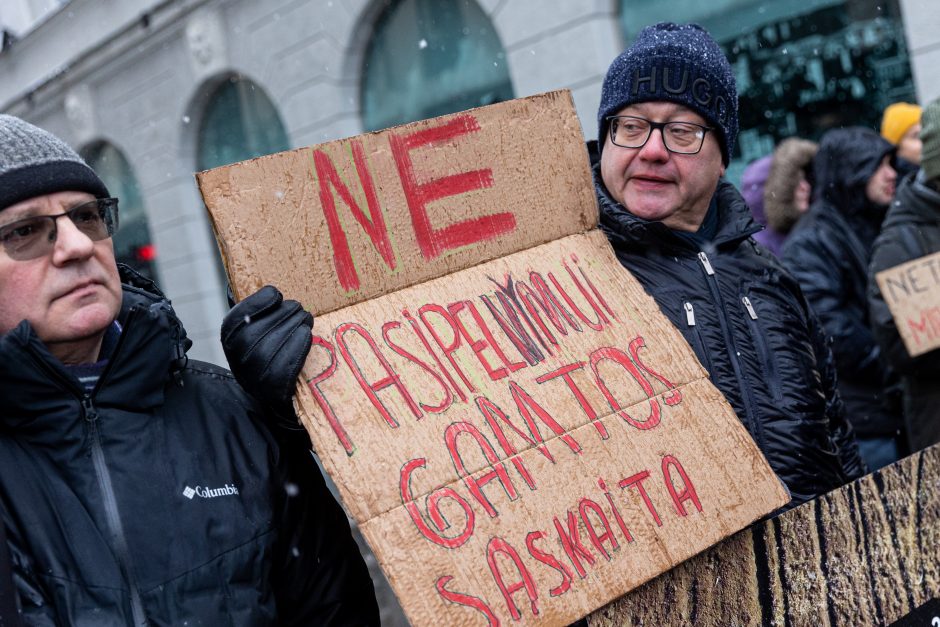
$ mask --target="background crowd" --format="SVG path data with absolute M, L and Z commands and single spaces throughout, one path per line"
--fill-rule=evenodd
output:
M 902 101 L 885 108 L 879 132 L 861 127 L 831 129 L 822 135 L 819 143 L 800 138 L 785 138 L 771 155 L 750 163 L 742 175 L 742 191 L 756 220 L 766 228 L 754 237 L 775 253 L 798 280 L 805 295 L 832 340 L 832 349 L 838 366 L 839 388 L 863 456 L 870 469 L 877 469 L 905 455 L 940 441 L 939 350 L 912 359 L 904 346 L 874 276 L 879 272 L 940 250 L 940 100 L 924 107 Z

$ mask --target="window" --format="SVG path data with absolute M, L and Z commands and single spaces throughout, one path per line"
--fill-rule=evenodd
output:
M 116 260 L 129 266 L 152 280 L 157 281 L 155 261 L 156 253 L 152 240 L 139 186 L 129 163 L 120 150 L 106 142 L 99 142 L 88 147 L 82 151 L 82 156 L 93 170 L 97 173 L 113 196 L 119 198 L 118 211 L 118 229 L 113 240 Z
M 262 89 L 249 80 L 234 75 L 224 82 L 211 94 L 198 133 L 197 166 L 200 171 L 256 157 L 290 149 L 284 126 L 273 104 Z
M 916 101 L 898 0 L 714 0 L 710 2 L 679 0 L 668 3 L 651 0 L 620 0 L 621 24 L 626 41 L 631 43 L 643 25 L 678 19 L 698 23 L 708 30 L 724 49 L 735 72 L 739 94 L 740 131 L 731 170 L 740 171 L 746 163 L 770 153 L 779 141 L 792 135 L 816 139 L 829 128 L 857 125 L 879 128 L 882 110 L 894 101 Z
M 367 130 L 374 130 L 511 99 L 514 95 L 503 48 L 488 18 L 473 0 L 398 0 L 390 3 L 380 15 L 365 56 L 361 88 L 363 123 Z
M 265 155 L 284 151 L 290 148 L 284 126 L 274 105 L 261 88 L 249 80 L 236 75 L 224 82 L 211 93 L 198 131 L 197 158 L 197 170 L 205 170 Z M 228 286 L 220 253 L 215 257 L 217 270 L 222 284 Z

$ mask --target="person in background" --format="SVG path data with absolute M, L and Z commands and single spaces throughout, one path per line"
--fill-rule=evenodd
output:
M 116 264 L 111 240 L 118 223 L 117 203 L 95 172 L 61 139 L 18 118 L 0 114 L 0 355 L 0 515 L 13 572 L 13 600 L 27 625 L 350 625 L 379 624 L 373 587 L 343 512 L 330 494 L 304 440 L 277 440 L 266 425 L 274 419 L 224 369 L 186 358 L 191 343 L 171 306 L 152 282 Z
M 873 245 L 895 191 L 896 173 L 892 166 L 895 147 L 871 129 L 858 127 L 829 130 L 822 138 L 815 160 L 815 198 L 810 210 L 797 224 L 784 245 L 782 260 L 799 282 L 806 297 L 832 341 L 832 349 L 837 365 L 840 392 L 858 439 L 862 456 L 872 471 L 896 461 L 901 453 L 901 411 L 891 390 L 893 380 L 870 327 L 867 297 L 868 266 Z
M 898 149 L 895 165 L 899 178 L 903 178 L 917 170 L 921 162 L 921 141 L 920 136 L 922 111 L 920 105 L 903 102 L 899 102 L 888 106 L 883 113 L 881 128 L 881 135 Z
M 603 83 L 598 114 L 598 161 L 593 168 L 601 225 L 619 261 L 634 275 L 682 334 L 792 495 L 791 507 L 836 488 L 866 472 L 836 389 L 835 367 L 823 333 L 795 281 L 772 254 L 750 237 L 759 230 L 738 190 L 722 178 L 731 156 L 738 128 L 738 100 L 733 72 L 723 52 L 707 32 L 695 24 L 662 23 L 642 29 L 635 42 L 611 63 Z
M 813 163 L 818 147 L 815 142 L 798 138 L 787 138 L 780 143 L 774 151 L 772 163 L 763 191 L 764 210 L 768 226 L 767 230 L 774 244 L 773 251 L 779 256 L 782 252 L 783 244 L 797 222 L 809 209 L 812 195 Z
M 751 162 L 743 171 L 741 179 L 741 194 L 750 210 L 755 221 L 766 228 L 753 235 L 754 239 L 767 248 L 776 255 L 779 255 L 781 240 L 778 234 L 767 227 L 768 222 L 765 213 L 764 191 L 774 156 L 768 155 Z
M 873 248 L 868 287 L 871 322 L 875 338 L 889 364 L 901 375 L 906 436 L 910 451 L 916 451 L 940 442 L 940 348 L 915 357 L 909 355 L 898 333 L 897 327 L 875 280 L 876 273 L 921 257 L 940 252 L 940 98 L 924 107 L 920 137 L 923 143 L 921 169 L 916 175 L 902 181 Z

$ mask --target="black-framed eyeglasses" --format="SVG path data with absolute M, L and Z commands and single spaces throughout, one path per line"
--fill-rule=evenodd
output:
M 640 148 L 644 146 L 655 129 L 660 130 L 665 148 L 671 152 L 679 154 L 698 154 L 702 148 L 707 132 L 715 129 L 693 123 L 680 121 L 660 122 L 654 122 L 644 118 L 632 116 L 608 116 L 610 139 L 615 145 L 626 148 Z
M 53 250 L 57 235 L 57 222 L 59 218 L 68 217 L 80 232 L 93 241 L 99 241 L 111 237 L 118 228 L 118 198 L 100 198 L 74 207 L 63 213 L 51 215 L 39 215 L 21 219 L 0 226 L 0 244 L 9 258 L 19 261 L 34 259 L 48 254 Z

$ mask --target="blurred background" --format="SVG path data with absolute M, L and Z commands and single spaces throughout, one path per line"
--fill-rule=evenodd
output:
M 771 152 L 780 140 L 794 135 L 816 139 L 828 128 L 858 123 L 877 129 L 883 108 L 895 101 L 926 102 L 940 95 L 940 5 L 932 0 L 267 0 L 4 0 L 0 6 L 0 111 L 18 115 L 66 139 L 89 161 L 121 202 L 121 228 L 115 240 L 117 258 L 155 279 L 171 299 L 195 342 L 193 357 L 224 364 L 217 336 L 226 307 L 224 271 L 192 173 L 268 153 L 322 142 L 481 105 L 560 88 L 572 90 L 586 138 L 595 137 L 599 90 L 609 63 L 645 25 L 665 20 L 699 22 L 722 44 L 734 68 L 740 93 L 741 132 L 728 176 L 736 184 L 744 165 Z M 380 591 L 387 625 L 404 622 L 387 588 Z

